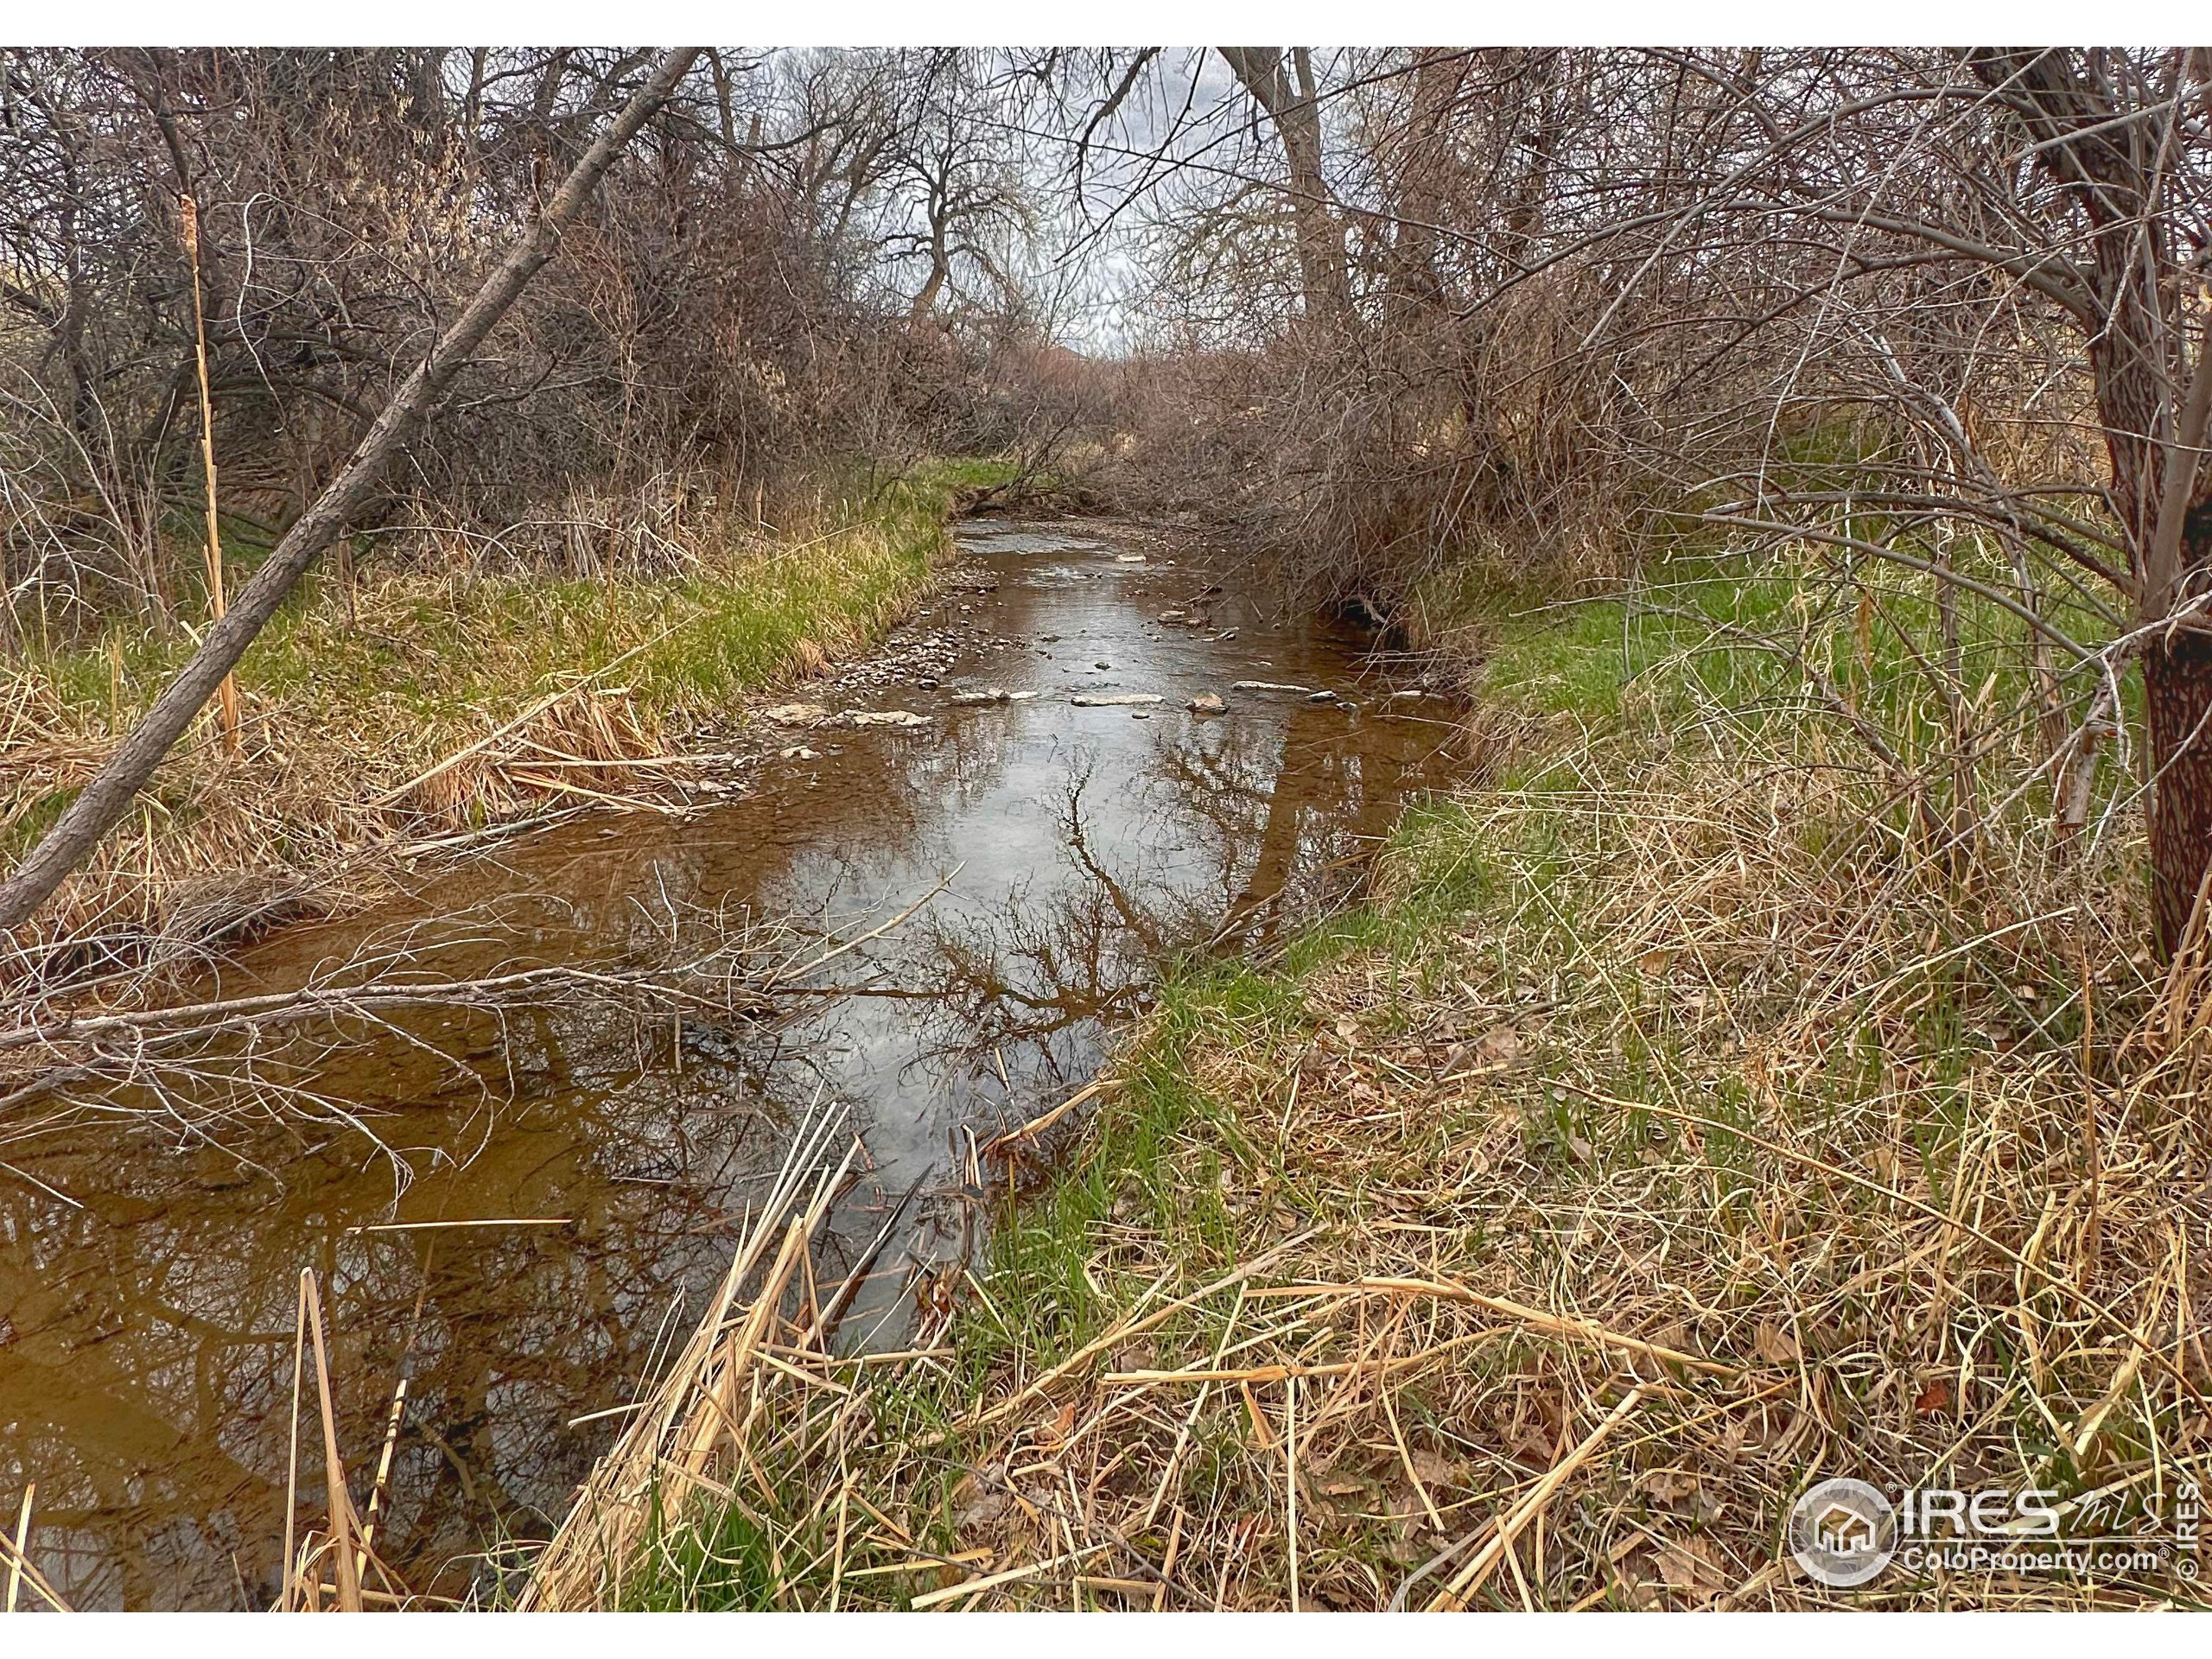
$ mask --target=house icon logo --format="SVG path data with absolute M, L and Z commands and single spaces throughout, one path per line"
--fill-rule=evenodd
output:
M 1813 1486 L 1796 1502 L 1786 1529 L 1790 1553 L 1800 1567 L 1814 1580 L 1835 1589 L 1853 1587 L 1870 1582 L 1887 1567 L 1895 1551 L 1897 1531 L 1893 1507 L 1878 1490 L 1862 1480 L 1834 1478 Z

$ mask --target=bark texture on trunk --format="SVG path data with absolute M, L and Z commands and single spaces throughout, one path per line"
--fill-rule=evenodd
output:
M 2143 656 L 2149 750 L 2155 778 L 2150 839 L 2154 876 L 2154 916 L 2159 951 L 2170 957 L 2183 939 L 2201 885 L 2212 864 L 2212 633 L 2181 628 L 2168 640 L 2152 641 Z
M 1294 48 L 1287 55 L 1279 47 L 1217 48 L 1236 77 L 1275 125 L 1289 170 L 1289 194 L 1304 304 L 1307 318 L 1335 327 L 1347 320 L 1351 308 L 1344 231 L 1333 211 L 1325 172 L 1322 118 L 1309 48 Z
M 2171 215 L 2163 195 L 2162 129 L 2126 107 L 2089 57 L 2060 48 L 1974 48 L 1967 58 L 1994 99 L 2024 124 L 2044 175 L 2074 199 L 2087 234 L 2074 308 L 2082 325 L 2111 471 L 2110 499 L 2130 544 L 2135 620 L 2149 631 L 2140 656 L 2152 783 L 2149 820 L 2156 944 L 2168 957 L 2180 945 L 2212 857 L 2212 637 L 2199 617 L 2177 627 L 2161 626 L 2212 587 L 2212 486 L 2201 465 L 2212 403 L 2212 326 L 2207 326 L 2192 368 Z M 2086 818 L 2088 779 L 2062 808 L 2062 825 Z
M 1414 312 L 1440 304 L 1444 289 L 1437 269 L 1438 227 L 1447 215 L 1445 199 L 1451 175 L 1446 146 L 1431 140 L 1444 131 L 1452 106 L 1459 95 L 1469 66 L 1464 54 L 1421 48 L 1415 69 L 1408 142 L 1395 182 L 1397 199 L 1389 265 L 1389 296 L 1396 308 Z

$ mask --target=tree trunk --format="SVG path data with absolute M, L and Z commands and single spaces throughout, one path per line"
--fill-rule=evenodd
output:
M 2160 956 L 2170 958 L 2180 947 L 2212 866 L 2212 636 L 2202 614 L 2190 614 L 2147 636 L 2142 652 L 2146 726 L 2152 766 L 2149 816 L 2156 941 Z M 2162 467 L 2162 481 L 2147 543 L 2139 559 L 2138 620 L 2150 625 L 2188 609 L 2190 600 L 2206 590 L 2206 572 L 2212 568 L 2212 508 L 2201 462 L 2208 419 L 2212 414 L 2212 321 L 2209 322 Z M 2146 518 L 2152 508 L 2145 502 L 2137 515 Z
M 2181 284 L 2154 127 L 2117 103 L 2096 73 L 2069 49 L 1975 48 L 1967 59 L 1993 93 L 2022 118 L 2046 178 L 2074 197 L 2089 235 L 2087 266 L 2096 305 L 2085 321 L 2088 358 L 2111 468 L 2111 498 L 2131 547 L 2135 620 L 2145 632 L 2141 654 L 2152 782 L 2149 820 L 2155 938 L 2162 956 L 2180 946 L 2212 862 L 2212 639 L 2200 615 L 2169 621 L 2206 590 L 2212 565 L 2212 503 L 2201 465 L 2212 407 L 2212 321 L 2209 321 L 2192 369 L 2177 296 Z
M 2157 938 L 2161 954 L 2170 956 L 2180 945 L 2207 870 L 2212 868 L 2212 634 L 2184 628 L 2145 647 L 2143 658 L 2150 757 L 2156 779 L 2150 827 Z
M 1395 179 L 1397 206 L 1392 238 L 1389 289 L 1391 300 L 1402 309 L 1412 313 L 1438 304 L 1443 295 L 1436 264 L 1438 227 L 1446 217 L 1444 199 L 1449 171 L 1445 128 L 1468 70 L 1465 54 L 1429 48 L 1417 52 L 1408 129 L 1402 140 L 1404 156 Z
M 1335 326 L 1350 319 L 1350 288 L 1343 230 L 1332 210 L 1323 165 L 1323 130 L 1309 48 L 1293 48 L 1288 60 L 1298 73 L 1294 86 L 1281 48 L 1217 48 L 1236 76 L 1274 122 L 1289 169 L 1289 194 L 1304 305 L 1307 318 Z

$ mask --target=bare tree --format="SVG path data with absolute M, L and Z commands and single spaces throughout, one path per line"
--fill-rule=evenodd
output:
M 1001 305 L 1018 290 L 1004 255 L 1003 238 L 1028 228 L 1033 215 L 1027 188 L 1001 119 L 1004 92 L 975 54 L 941 50 L 919 54 L 902 98 L 907 107 L 892 137 L 887 175 L 893 219 L 883 233 L 883 250 L 899 262 L 919 264 L 924 275 L 907 307 L 910 327 L 933 318 L 945 302 L 965 297 Z M 963 295 L 973 277 L 985 292 Z
M 1294 226 L 1306 315 L 1323 326 L 1338 327 L 1349 321 L 1352 312 L 1342 227 L 1337 219 L 1325 169 L 1322 113 L 1310 48 L 1230 47 L 1218 48 L 1224 60 L 1276 130 L 1288 169 L 1287 197 Z
M 2120 527 L 2144 676 L 2145 715 L 2155 783 L 2151 824 L 2156 926 L 2164 950 L 2178 949 L 2212 869 L 2212 480 L 2202 469 L 2208 410 L 2212 410 L 2212 318 L 2205 308 L 2202 261 L 2211 226 L 2212 55 L 2202 49 L 2153 55 L 2089 50 L 1978 49 L 1967 60 L 1994 101 L 2018 123 L 2049 190 L 2022 251 L 2081 329 L 2109 463 L 2111 505 Z

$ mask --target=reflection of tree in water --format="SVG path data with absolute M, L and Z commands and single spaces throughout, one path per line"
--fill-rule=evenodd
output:
M 1099 1023 L 1135 1011 L 1163 957 L 1198 945 L 1239 950 L 1273 942 L 1287 916 L 1307 916 L 1353 886 L 1351 869 L 1389 830 L 1405 793 L 1430 772 L 1433 746 L 1407 727 L 1352 723 L 1335 708 L 1297 709 L 1286 722 L 1197 721 L 1154 748 L 1141 789 L 1104 800 L 1088 763 L 1071 772 L 1059 810 L 1060 877 L 1018 887 L 1002 906 L 931 916 L 905 948 L 926 977 L 930 1052 L 979 1068 L 1002 1048 L 1023 1045 L 1050 1063 L 1071 1033 L 1088 1039 Z
M 938 1039 L 938 1052 L 979 1057 L 1002 1045 L 1022 1044 L 1048 1053 L 1058 1034 L 1127 1011 L 1146 964 L 1173 937 L 1173 896 L 1152 885 L 1141 901 L 1110 860 L 1095 849 L 1084 810 L 1091 770 L 1084 765 L 1067 781 L 1058 812 L 1062 869 L 1014 886 L 1001 904 L 926 916 L 911 948 L 926 969 L 931 999 L 922 1020 Z
M 1300 705 L 1253 717 L 1150 726 L 1135 774 L 1078 766 L 1056 800 L 1054 861 L 982 906 L 953 894 L 836 965 L 836 976 L 889 995 L 821 1004 L 801 1022 L 811 1052 L 745 1020 L 574 1006 L 405 1014 L 379 1042 L 329 1030 L 236 1063 L 219 1054 L 188 1085 L 215 1097 L 290 1088 L 359 1113 L 412 1173 L 408 1217 L 567 1217 L 567 1227 L 349 1235 L 391 1216 L 396 1167 L 341 1125 L 275 1114 L 245 1124 L 223 1152 L 145 1120 L 10 1157 L 88 1208 L 10 1182 L 0 1189 L 0 1492 L 40 1481 L 37 1556 L 84 1605 L 223 1605 L 269 1593 L 280 1538 L 296 1274 L 313 1265 L 329 1285 L 342 1442 L 363 1491 L 397 1376 L 410 1380 L 384 1538 L 418 1588 L 465 1584 L 468 1564 L 435 1572 L 500 1533 L 537 1534 L 620 1419 L 568 1427 L 569 1417 L 624 1402 L 683 1292 L 721 1274 L 733 1217 L 783 1139 L 776 1122 L 821 1085 L 838 1090 L 839 1042 L 899 1072 L 869 1135 L 909 1112 L 925 1122 L 889 1197 L 929 1165 L 949 1123 L 976 1117 L 977 1083 L 1003 1074 L 1007 1095 L 1033 1097 L 1088 1076 L 1104 1024 L 1138 1007 L 1160 958 L 1182 947 L 1262 945 L 1345 884 L 1338 861 L 1381 834 L 1430 759 L 1421 730 Z M 385 946 L 416 953 L 435 932 L 441 972 L 480 972 L 523 950 L 651 960 L 738 925 L 724 901 L 804 893 L 810 935 L 846 935 L 912 872 L 928 801 L 985 796 L 1000 771 L 1000 729 L 977 721 L 948 744 L 906 755 L 894 788 L 880 758 L 836 767 L 793 842 L 762 843 L 760 817 L 740 813 L 720 835 L 671 836 L 641 861 L 580 850 L 537 876 L 559 899 L 506 894 L 497 911 L 452 907 Z M 302 1487 L 320 1486 L 310 1434 Z
M 1310 913 L 1301 897 L 1317 902 L 1322 895 L 1300 893 L 1304 881 L 1344 852 L 1349 841 L 1370 818 L 1383 817 L 1398 798 L 1400 779 L 1395 767 L 1383 779 L 1370 779 L 1364 749 L 1346 741 L 1344 716 L 1332 709 L 1301 710 L 1291 719 L 1283 738 L 1282 754 L 1262 823 L 1249 846 L 1243 880 L 1214 938 L 1217 947 L 1249 948 L 1274 942 L 1286 914 Z
M 9 1181 L 0 1198 L 0 1491 L 40 1481 L 36 1554 L 79 1605 L 238 1605 L 273 1591 L 280 1540 L 296 1275 L 315 1268 L 327 1294 L 341 1439 L 360 1496 L 398 1376 L 410 1386 L 380 1550 L 415 1587 L 451 1591 L 469 1582 L 470 1554 L 500 1535 L 542 1535 L 620 1419 L 569 1427 L 569 1418 L 635 1397 L 658 1332 L 689 1329 L 678 1298 L 719 1278 L 747 1193 L 782 1147 L 783 1094 L 810 1095 L 815 1079 L 755 1023 L 617 1002 L 484 1009 L 422 1007 L 303 1028 L 249 1046 L 216 1044 L 159 1079 L 179 1122 L 225 1117 L 220 1142 L 178 1150 L 146 1116 L 147 1090 L 117 1088 L 82 1103 L 124 1124 L 122 1142 L 75 1130 L 15 1159 L 88 1211 Z M 405 962 L 439 977 L 505 970 L 590 942 L 634 965 L 690 959 L 707 942 L 742 952 L 747 922 L 698 901 L 718 887 L 717 845 L 674 845 L 643 871 L 569 880 L 565 894 L 514 894 L 370 934 L 338 979 L 376 978 L 366 964 Z M 388 1222 L 400 1191 L 408 1218 L 567 1217 L 571 1226 L 347 1235 L 346 1228 Z M 812 954 L 819 941 L 768 925 L 761 959 Z M 318 1436 L 308 1435 L 302 1523 L 320 1516 Z M 278 1098 L 331 1107 L 327 1122 L 261 1109 Z

